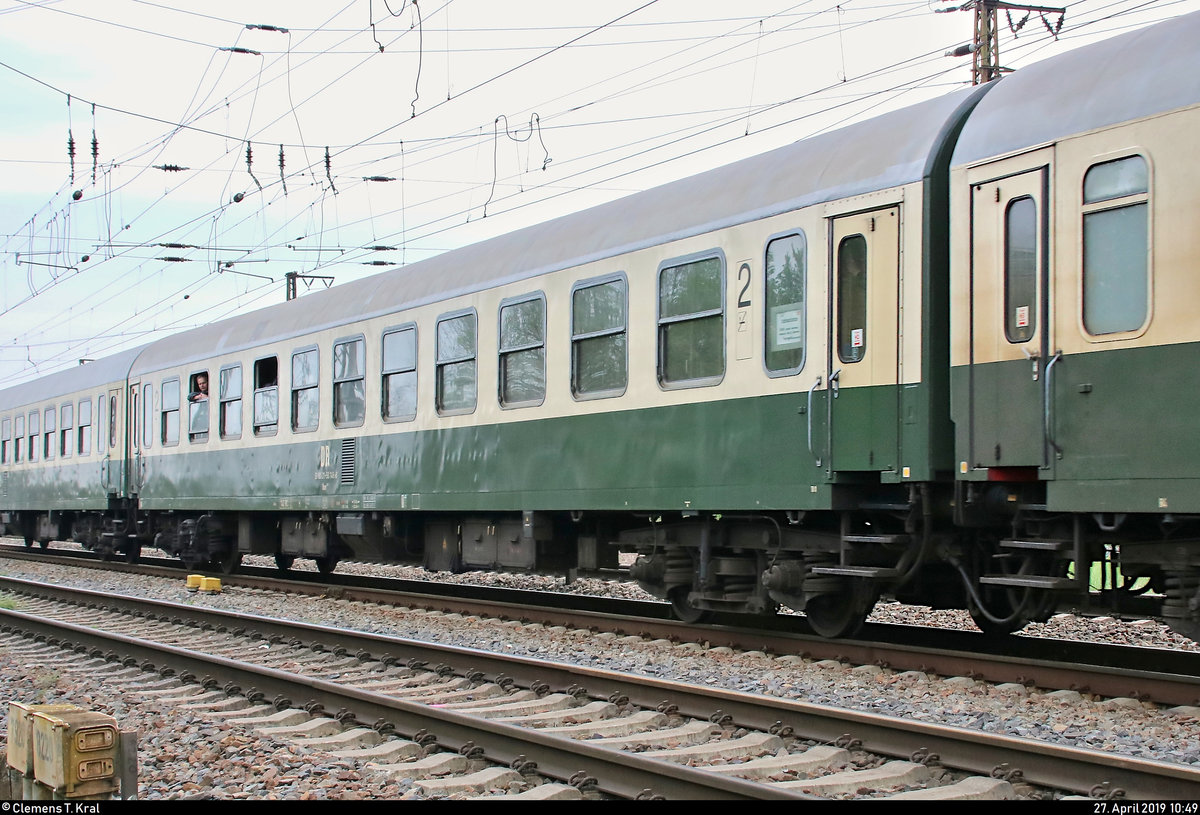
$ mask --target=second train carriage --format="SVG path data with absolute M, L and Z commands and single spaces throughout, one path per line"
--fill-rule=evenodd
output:
M 1194 553 L 1196 433 L 1187 420 L 1199 396 L 1191 366 L 1196 164 L 1182 135 L 1197 119 L 1197 91 L 1188 81 L 1199 14 L 1048 60 L 991 85 L 965 90 L 634 196 L 335 289 L 156 342 L 130 355 L 0 393 L 2 521 L 9 533 L 46 541 L 57 518 L 95 549 L 132 554 L 150 541 L 194 564 L 233 568 L 243 553 L 275 554 L 281 567 L 308 556 L 328 571 L 342 558 L 419 561 L 431 568 L 587 569 L 614 564 L 617 547 L 639 553 L 631 574 L 688 619 L 712 610 L 771 614 L 780 604 L 802 610 L 821 634 L 853 632 L 881 594 L 939 607 L 969 608 L 983 629 L 1006 632 L 1067 605 L 1126 610 L 1146 588 L 1166 596 L 1149 606 L 1195 637 L 1200 563 Z M 84 507 L 48 485 L 70 468 L 28 458 L 28 418 L 58 407 L 72 373 L 107 391 L 108 455 Z M 1094 563 L 1106 565 L 1102 586 L 1089 586 Z

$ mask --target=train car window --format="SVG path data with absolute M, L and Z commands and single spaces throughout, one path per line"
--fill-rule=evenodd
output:
M 224 367 L 219 372 L 219 434 L 222 439 L 236 439 L 241 437 L 242 432 L 243 404 L 242 397 L 243 389 L 241 364 Z
M 382 416 L 385 421 L 409 421 L 415 418 L 417 409 L 417 334 L 415 326 L 384 332 L 382 340 Z
M 77 453 L 81 456 L 90 455 L 92 438 L 92 404 L 90 398 L 80 400 L 78 407 Z
M 316 348 L 294 353 L 292 359 L 291 425 L 293 430 L 304 432 L 315 430 L 319 424 L 319 352 Z
M 764 263 L 765 275 L 764 363 L 769 375 L 795 374 L 802 369 L 805 358 L 806 323 L 805 305 L 807 248 L 804 233 L 797 233 L 772 240 L 767 244 Z
M 0 464 L 6 464 L 10 463 L 12 431 L 12 423 L 10 418 L 6 417 L 0 420 Z
M 130 419 L 129 435 L 132 442 L 131 448 L 140 450 L 140 444 L 139 425 L 141 421 L 141 415 L 139 409 L 138 391 L 136 386 L 131 386 L 129 396 L 130 404 L 130 410 L 129 415 Z
M 364 423 L 366 409 L 365 386 L 365 340 L 360 337 L 352 340 L 335 342 L 333 348 L 333 399 L 334 423 L 336 427 L 348 427 L 359 426 Z
M 578 283 L 572 291 L 572 361 L 571 382 L 573 395 L 577 398 L 598 398 L 619 396 L 624 393 L 627 383 L 627 334 L 626 317 L 627 309 L 626 282 L 623 277 L 601 281 Z
M 276 435 L 278 426 L 278 358 L 273 356 L 255 361 L 254 367 L 253 431 L 256 436 Z
M 144 383 L 142 394 L 142 424 L 143 446 L 146 449 L 151 449 L 154 435 L 154 427 L 153 394 L 154 388 L 152 383 Z
M 724 270 L 721 257 L 709 257 L 677 265 L 662 267 L 658 279 L 658 348 L 659 382 L 665 385 L 676 384 L 693 385 L 710 383 L 723 376 L 725 364 L 724 331 Z
M 117 427 L 117 398 L 114 394 L 109 397 L 108 410 L 108 426 L 109 430 L 108 437 L 108 448 L 111 450 L 116 450 L 118 446 Z
M 36 410 L 28 414 L 27 437 L 27 449 L 29 462 L 37 462 L 39 459 L 40 425 L 39 414 Z
M 60 432 L 59 447 L 60 456 L 66 458 L 72 455 L 74 447 L 74 403 L 67 403 L 60 406 L 59 434 Z
M 442 415 L 468 413 L 474 410 L 476 402 L 477 366 L 477 315 L 473 312 L 445 317 L 438 320 L 436 334 L 436 410 Z
M 1090 335 L 1101 335 L 1138 330 L 1144 326 L 1149 315 L 1149 170 L 1143 156 L 1131 156 L 1091 166 L 1085 175 L 1083 195 L 1083 324 Z
M 538 294 L 501 305 L 499 332 L 499 399 L 502 406 L 509 407 L 540 405 L 544 400 L 546 380 L 545 361 L 546 304 L 544 294 Z
M 863 235 L 858 234 L 844 237 L 838 247 L 837 268 L 838 330 L 838 358 L 845 363 L 855 363 L 864 359 L 867 346 L 867 241 Z
M 189 382 L 189 389 L 188 434 L 190 442 L 202 442 L 208 440 L 209 430 L 209 380 L 207 371 L 201 371 L 191 375 Z
M 51 407 L 45 409 L 44 413 L 43 428 L 43 459 L 49 461 L 55 459 L 56 439 L 56 412 L 55 408 Z
M 165 381 L 161 384 L 160 417 L 160 441 L 163 446 L 177 446 L 180 438 L 180 382 L 178 378 L 173 378 Z
M 13 463 L 20 463 L 22 460 L 22 451 L 24 432 L 24 417 L 20 415 L 14 417 L 13 456 Z
M 1036 304 L 1037 290 L 1038 249 L 1037 245 L 1038 223 L 1037 205 L 1033 198 L 1026 196 L 1010 200 L 1005 217 L 1005 263 L 1004 267 L 1005 327 L 1006 338 L 1011 343 L 1021 343 L 1029 341 L 1037 331 L 1038 319 Z

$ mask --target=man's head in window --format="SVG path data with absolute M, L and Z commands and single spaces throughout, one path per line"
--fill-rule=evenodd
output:
M 199 401 L 208 399 L 208 377 L 206 372 L 197 373 L 193 378 L 193 391 L 190 396 L 191 401 Z

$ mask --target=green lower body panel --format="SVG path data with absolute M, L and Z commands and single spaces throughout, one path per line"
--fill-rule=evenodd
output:
M 1000 406 L 1025 419 L 1006 430 L 1012 437 L 1024 436 L 1024 444 L 1045 445 L 1045 464 L 1032 463 L 1038 478 L 1046 483 L 1047 508 L 1052 511 L 1137 513 L 1200 513 L 1200 344 L 1182 344 L 1127 350 L 1100 351 L 1060 358 L 1050 373 L 1049 405 L 1044 404 L 1043 383 Z M 958 461 L 969 461 L 971 380 L 967 367 L 953 369 L 951 376 Z M 995 392 L 995 382 L 1018 376 L 1030 377 L 1030 362 L 976 366 L 974 374 L 977 401 Z M 975 468 L 965 477 L 981 480 L 989 478 L 988 470 Z
M 384 435 L 319 440 L 309 435 L 244 451 L 222 451 L 217 440 L 194 446 L 184 455 L 147 455 L 140 504 L 144 509 L 287 510 L 418 510 L 441 511 L 514 510 L 679 510 L 752 511 L 831 508 L 835 499 L 830 477 L 809 450 L 806 394 L 785 395 L 464 428 L 417 432 L 396 424 Z M 822 395 L 813 402 L 814 446 L 826 444 L 826 407 Z M 872 416 L 846 413 L 846 420 L 871 428 Z

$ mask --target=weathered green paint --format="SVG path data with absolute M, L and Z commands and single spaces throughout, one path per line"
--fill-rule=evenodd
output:
M 86 460 L 63 459 L 18 469 L 10 469 L 5 475 L 5 495 L 0 498 L 0 509 L 7 511 L 50 510 L 103 510 L 108 508 L 108 494 L 102 485 L 101 476 L 102 462 L 96 459 Z
M 806 393 L 466 428 L 417 432 L 400 428 L 385 435 L 357 438 L 354 483 L 340 483 L 341 440 L 314 440 L 301 436 L 293 444 L 275 444 L 248 451 L 221 451 L 219 441 L 191 447 L 186 456 L 148 456 L 140 502 L 143 509 L 290 510 L 332 509 L 349 510 L 515 511 L 524 509 L 760 511 L 770 509 L 827 509 L 840 499 L 807 447 Z M 826 439 L 823 397 L 814 400 L 814 441 Z
M 1200 512 L 1200 372 L 1196 364 L 1200 348 L 1196 343 L 1106 351 L 1062 357 L 1051 372 L 1051 437 L 1061 449 L 1061 456 L 1050 450 L 1051 468 L 1039 468 L 1039 477 L 1047 482 L 1047 504 L 1050 511 L 1095 512 Z M 952 370 L 956 417 L 965 417 L 968 382 L 966 367 Z M 1035 398 L 1026 397 L 1014 410 L 1037 414 L 1039 420 L 1029 433 L 1039 445 L 1043 438 L 1042 400 L 1040 390 Z M 967 424 L 960 420 L 956 435 L 961 460 L 966 460 Z M 983 375 L 998 381 L 1010 373 L 987 370 L 994 366 L 976 366 L 976 381 Z M 1029 375 L 1029 362 L 1008 363 L 1011 370 Z M 972 471 L 965 478 L 986 479 L 986 471 Z

